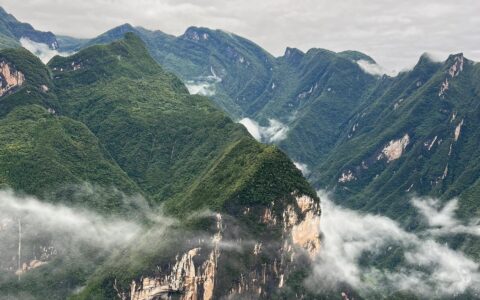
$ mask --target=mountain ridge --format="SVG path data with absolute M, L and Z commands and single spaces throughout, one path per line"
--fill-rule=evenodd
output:
M 0 98 L 0 106 L 5 112 L 0 119 L 0 160 L 0 186 L 36 196 L 39 203 L 49 203 L 89 212 L 98 218 L 122 218 L 143 230 L 133 241 L 108 249 L 95 244 L 79 245 L 81 252 L 64 249 L 54 233 L 38 231 L 43 227 L 35 224 L 36 217 L 18 218 L 23 230 L 36 236 L 31 242 L 26 236 L 22 242 L 21 258 L 16 255 L 15 242 L 7 245 L 8 251 L 2 253 L 0 289 L 4 295 L 50 299 L 107 299 L 128 294 L 130 298 L 176 294 L 186 299 L 192 295 L 209 299 L 232 295 L 247 297 L 253 290 L 256 297 L 265 298 L 288 291 L 280 289 L 297 270 L 307 270 L 300 262 L 320 248 L 320 235 L 318 229 L 320 214 L 319 198 L 288 157 L 275 146 L 262 145 L 251 137 L 243 126 L 235 123 L 205 97 L 189 94 L 182 82 L 174 75 L 163 70 L 150 56 L 143 41 L 129 32 L 124 38 L 107 45 L 94 45 L 68 57 L 55 56 L 46 66 L 25 49 L 1 50 L 0 56 L 10 68 L 1 75 L 7 77 L 12 72 L 21 72 L 26 80 Z M 0 229 L 0 235 L 13 234 L 8 240 L 15 239 L 16 222 L 4 222 L 8 225 Z M 220 241 L 237 244 L 244 250 L 224 248 Z M 164 218 L 161 211 L 174 220 L 169 226 L 157 220 Z M 299 235 L 298 228 L 304 228 L 307 224 L 315 224 L 310 230 Z M 257 276 L 262 269 L 269 270 L 263 281 Z M 269 251 L 260 251 L 261 244 L 268 245 Z M 147 288 L 147 280 L 160 291 Z M 17 259 L 8 261 L 2 257 L 10 255 Z M 91 253 L 87 264 L 83 255 Z M 80 286 L 85 287 L 78 293 L 74 292 Z

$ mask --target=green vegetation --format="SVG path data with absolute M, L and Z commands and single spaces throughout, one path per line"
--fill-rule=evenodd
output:
M 223 212 L 235 212 L 234 207 L 269 205 L 273 201 L 292 201 L 292 193 L 308 194 L 318 200 L 313 190 L 285 154 L 273 146 L 261 145 L 250 136 L 243 126 L 236 124 L 206 98 L 201 96 L 191 96 L 178 78 L 162 69 L 150 56 L 142 40 L 128 32 L 123 39 L 108 45 L 98 45 L 87 48 L 69 57 L 54 57 L 46 67 L 25 49 L 5 50 L 0 52 L 0 57 L 25 74 L 26 82 L 12 93 L 0 99 L 0 185 L 37 196 L 43 200 L 90 209 L 106 216 L 119 215 L 126 219 L 136 219 L 146 226 L 148 233 L 133 245 L 126 245 L 107 255 L 101 252 L 93 256 L 91 263 L 82 265 L 80 261 L 85 257 L 73 254 L 66 263 L 59 258 L 54 260 L 47 267 L 30 271 L 19 284 L 11 274 L 1 280 L 0 290 L 18 295 L 33 295 L 40 298 L 62 299 L 79 286 L 88 286 L 77 296 L 81 299 L 111 299 L 113 294 L 113 280 L 117 279 L 119 286 L 126 289 L 132 279 L 151 272 L 155 266 L 164 264 L 166 259 L 174 256 L 184 244 L 184 239 L 179 240 L 173 235 L 148 229 L 149 219 L 142 220 L 142 211 L 124 201 L 123 195 L 143 195 L 153 211 L 162 205 L 168 213 L 185 220 L 177 227 L 185 238 L 185 231 L 210 230 L 210 219 L 190 219 L 191 214 L 199 210 Z M 75 187 L 90 183 L 105 189 L 101 196 L 75 194 Z M 270 238 L 280 238 L 280 229 L 273 232 L 264 227 L 244 228 L 254 235 L 269 232 Z M 44 276 L 45 272 L 52 272 L 52 277 Z
M 461 55 L 451 56 L 444 64 L 431 62 L 426 56 L 422 57 L 417 65 L 412 71 L 403 73 L 393 79 L 382 79 L 372 93 L 375 97 L 369 98 L 363 108 L 345 124 L 342 138 L 327 158 L 316 166 L 319 176 L 314 179 L 317 185 L 336 189 L 339 196 L 350 200 L 351 206 L 368 210 L 385 213 L 391 217 L 406 221 L 413 215 L 407 199 L 408 192 L 439 197 L 445 200 L 460 196 L 460 216 L 465 217 L 479 216 L 478 195 L 474 192 L 478 182 L 480 165 L 476 155 L 479 138 L 474 124 L 478 123 L 478 66 L 465 59 L 463 70 L 457 77 L 451 78 L 447 71 Z M 398 139 L 409 133 L 410 142 L 400 159 L 387 163 L 386 159 L 378 160 L 377 156 L 390 140 Z M 352 170 L 357 179 L 343 184 L 336 181 L 345 170 Z M 443 98 L 439 96 L 440 87 L 447 76 L 450 82 L 448 90 Z M 459 138 L 455 141 L 455 129 L 459 127 Z M 353 125 L 357 123 L 355 132 L 351 132 Z M 463 126 L 459 126 L 463 119 Z
M 437 94 L 454 57 L 444 64 L 432 62 L 427 55 L 422 56 L 415 68 L 396 77 L 374 76 L 361 69 L 355 61 L 364 60 L 374 64 L 373 59 L 362 53 L 354 51 L 334 52 L 322 49 L 311 49 L 306 53 L 288 47 L 283 57 L 273 58 L 259 47 L 239 37 L 220 31 L 191 27 L 181 36 L 177 37 L 124 25 L 91 40 L 89 44 L 102 43 L 119 38 L 122 32 L 136 32 L 145 42 L 154 59 L 186 81 L 193 81 L 200 76 L 211 75 L 211 68 L 223 81 L 216 83 L 216 94 L 212 96 L 213 100 L 233 117 L 247 116 L 259 120 L 264 126 L 269 118 L 278 119 L 289 127 L 288 137 L 277 145 L 293 159 L 308 164 L 311 174 L 308 179 L 318 188 L 330 188 L 346 204 L 357 209 L 383 213 L 408 223 L 414 212 L 407 201 L 408 191 L 421 195 L 430 195 L 446 199 L 461 195 L 461 215 L 465 217 L 478 215 L 477 195 L 479 175 L 474 146 L 477 141 L 475 129 L 468 125 L 477 123 L 476 103 L 479 97 L 478 68 L 466 60 L 463 72 L 452 82 L 445 98 L 441 99 Z M 375 163 L 376 157 L 389 141 L 402 137 L 407 132 L 411 140 L 404 156 L 390 164 L 383 160 Z M 464 138 L 455 143 L 448 158 L 455 128 L 463 118 L 465 122 L 461 133 Z M 339 184 L 338 179 L 344 171 L 351 169 L 358 179 L 345 184 Z M 432 142 L 435 136 L 443 142 L 427 152 L 423 143 Z M 447 178 L 440 180 L 445 170 L 448 157 Z M 254 77 L 242 77 L 245 70 L 249 71 Z M 450 122 L 453 113 L 457 114 L 456 122 Z M 239 63 L 240 56 L 244 58 L 249 64 Z M 370 166 L 362 170 L 362 163 Z
M 218 30 L 212 30 L 205 28 L 190 27 L 184 34 L 178 37 L 171 36 L 159 31 L 150 31 L 140 27 L 132 27 L 129 23 L 115 28 L 91 40 L 78 42 L 76 46 L 70 44 L 66 47 L 61 49 L 66 51 L 77 50 L 91 45 L 104 44 L 123 38 L 125 33 L 132 32 L 141 38 L 145 43 L 152 57 L 167 70 L 173 72 L 184 81 L 205 81 L 207 77 L 216 75 L 221 78 L 221 82 L 215 82 L 215 94 L 213 98 L 216 104 L 235 118 L 242 116 L 248 111 L 253 112 L 259 104 L 253 103 L 253 99 L 257 98 L 266 89 L 272 75 L 272 70 L 274 62 L 274 58 L 264 50 L 250 41 L 236 35 Z

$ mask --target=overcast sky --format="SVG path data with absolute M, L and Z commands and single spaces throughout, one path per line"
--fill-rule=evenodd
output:
M 324 48 L 336 51 L 351 49 L 367 53 L 388 70 L 399 70 L 413 66 L 424 51 L 443 58 L 450 53 L 464 52 L 468 58 L 480 61 L 480 0 L 230 0 L 84 0 L 80 1 L 64 0 L 0 0 L 1 5 L 20 20 L 30 23 L 38 29 L 78 37 L 92 37 L 120 24 L 128 23 L 177 35 L 183 33 L 187 27 L 194 25 L 230 31 L 252 40 L 275 55 L 281 55 L 287 46 L 295 47 L 305 50 L 313 47 Z

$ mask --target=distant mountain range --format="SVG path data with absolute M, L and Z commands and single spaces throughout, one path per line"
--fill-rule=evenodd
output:
M 191 27 L 182 35 L 177 37 L 124 24 L 93 39 L 62 47 L 60 38 L 60 49 L 75 51 L 89 45 L 105 43 L 121 38 L 125 32 L 132 32 L 143 38 L 153 58 L 168 70 L 176 74 L 189 86 L 199 88 L 193 91 L 208 95 L 234 119 L 250 118 L 258 122 L 257 126 L 266 133 L 261 140 L 278 144 L 293 160 L 306 165 L 308 177 L 315 187 L 334 190 L 347 205 L 386 214 L 392 217 L 406 219 L 411 212 L 406 201 L 400 201 L 409 195 L 430 195 L 446 199 L 459 196 L 462 214 L 473 216 L 479 213 L 480 164 L 476 147 L 479 142 L 477 129 L 480 93 L 479 65 L 460 54 L 451 55 L 445 62 L 434 61 L 426 54 L 421 57 L 416 66 L 393 77 L 378 73 L 375 62 L 371 57 L 356 51 L 334 52 L 322 49 L 311 49 L 306 53 L 294 48 L 287 48 L 283 56 L 276 58 L 254 43 L 231 33 L 203 28 Z M 395 153 L 394 157 L 388 158 L 388 151 Z M 272 139 L 281 129 L 284 133 Z M 274 125 L 268 120 L 276 120 L 278 124 Z

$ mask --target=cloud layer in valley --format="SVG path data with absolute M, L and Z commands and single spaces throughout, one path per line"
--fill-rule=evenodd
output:
M 287 136 L 289 130 L 288 126 L 275 119 L 269 119 L 269 126 L 262 126 L 255 121 L 249 118 L 243 118 L 238 122 L 246 127 L 249 133 L 257 140 L 261 142 L 268 143 L 276 143 L 284 140 Z
M 52 58 L 57 55 L 63 56 L 67 56 L 72 54 L 73 53 L 62 52 L 58 52 L 60 51 L 50 49 L 48 45 L 42 43 L 38 43 L 31 40 L 27 38 L 21 38 L 20 41 L 21 45 L 28 50 L 34 54 L 42 60 L 42 62 L 46 64 Z
M 468 224 L 464 224 L 455 217 L 455 213 L 458 208 L 458 199 L 454 199 L 448 202 L 444 206 L 438 199 L 428 198 L 423 199 L 413 199 L 412 204 L 420 213 L 425 219 L 430 227 L 428 232 L 433 235 L 469 234 L 470 235 L 480 236 L 480 219 L 471 220 Z
M 479 236 L 479 224 L 477 219 L 466 223 L 457 219 L 455 213 L 458 207 L 458 200 L 454 199 L 444 203 L 432 198 L 414 198 L 410 201 L 428 226 L 420 232 L 409 232 L 387 217 L 357 212 L 336 205 L 325 192 L 319 192 L 322 203 L 321 227 L 322 233 L 322 250 L 313 263 L 313 273 L 305 282 L 306 287 L 312 291 L 320 293 L 341 286 L 348 285 L 363 295 L 382 294 L 387 298 L 397 291 L 406 291 L 425 298 L 450 297 L 467 292 L 476 297 L 480 294 L 480 265 L 462 252 L 451 248 L 447 244 L 436 241 L 437 237 L 463 234 Z M 22 241 L 28 246 L 29 241 L 34 244 L 44 235 L 52 240 L 55 249 L 70 251 L 82 245 L 88 245 L 104 250 L 109 250 L 131 244 L 144 235 L 147 227 L 141 223 L 117 217 L 105 217 L 91 211 L 43 202 L 34 197 L 18 195 L 8 190 L 2 190 L 0 194 L 0 266 L 7 260 L 11 263 L 16 254 L 18 239 L 18 225 L 22 224 Z M 141 197 L 125 197 L 124 202 L 133 202 L 135 206 L 144 212 L 145 219 L 154 224 L 156 229 L 160 231 L 169 229 L 176 221 L 162 215 L 160 211 L 153 211 Z M 220 246 L 227 251 L 242 252 L 245 245 L 252 245 L 253 241 L 233 242 L 225 239 Z M 87 184 L 71 194 L 73 198 L 78 197 L 80 193 L 86 197 L 103 193 L 93 186 Z M 401 258 L 400 263 L 388 267 L 375 263 L 395 256 Z M 202 211 L 190 217 L 213 216 L 212 212 Z M 297 167 L 303 168 L 302 164 L 297 163 Z
M 322 228 L 323 238 L 322 251 L 314 264 L 313 275 L 305 282 L 311 290 L 318 292 L 343 284 L 349 285 L 366 295 L 370 293 L 379 293 L 387 297 L 397 291 L 409 292 L 425 298 L 448 297 L 466 292 L 479 296 L 480 276 L 479 264 L 459 251 L 452 250 L 447 244 L 437 242 L 434 235 L 430 233 L 430 228 L 424 232 L 414 233 L 405 231 L 398 223 L 384 216 L 364 214 L 340 207 L 334 204 L 325 193 L 321 191 L 322 207 Z M 412 203 L 431 226 L 439 227 L 445 229 L 443 233 L 453 234 L 457 233 L 478 234 L 478 225 L 463 225 L 455 218 L 454 213 L 457 207 L 457 200 L 452 200 L 442 206 L 437 200 L 427 199 L 413 199 Z M 402 256 L 404 262 L 391 269 L 374 265 L 377 258 L 383 259 L 395 255 Z M 366 257 L 369 263 L 364 265 Z
M 24 224 L 24 235 L 27 236 L 29 231 L 34 235 L 45 233 L 53 234 L 57 239 L 68 239 L 70 243 L 83 243 L 88 244 L 105 249 L 129 243 L 143 232 L 143 226 L 136 222 L 124 220 L 118 217 L 107 218 L 96 213 L 83 209 L 73 208 L 62 205 L 56 205 L 40 201 L 34 197 L 28 196 L 19 196 L 8 190 L 0 191 L 0 220 L 5 228 L 9 226 L 16 226 L 17 221 Z M 163 221 L 165 225 L 169 224 L 166 217 Z M 160 221 L 159 217 L 155 220 Z
M 206 96 L 212 96 L 216 94 L 216 85 L 222 81 L 221 77 L 217 76 L 212 66 L 210 69 L 210 75 L 206 76 L 201 76 L 194 80 L 189 80 L 185 82 L 185 84 L 190 94 L 194 95 L 196 94 Z

